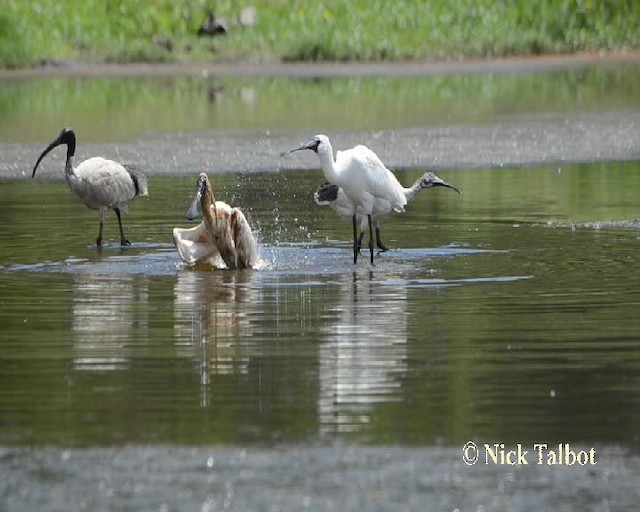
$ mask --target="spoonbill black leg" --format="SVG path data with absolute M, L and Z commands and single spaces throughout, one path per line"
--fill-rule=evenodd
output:
M 354 257 L 354 264 L 356 264 L 359 251 L 359 246 L 357 232 L 357 221 L 355 213 L 352 217 L 353 233 L 353 237 L 354 243 L 353 247 Z
M 120 242 L 121 246 L 128 246 L 132 244 L 130 242 L 124 236 L 120 210 L 118 208 L 114 208 L 114 210 L 117 216 L 118 220 L 119 227 L 121 239 Z

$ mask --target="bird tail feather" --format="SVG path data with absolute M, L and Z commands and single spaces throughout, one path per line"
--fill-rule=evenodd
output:
M 127 170 L 131 177 L 133 181 L 135 188 L 136 193 L 135 197 L 148 197 L 148 181 L 146 176 L 139 167 L 131 164 L 123 164 L 123 167 Z

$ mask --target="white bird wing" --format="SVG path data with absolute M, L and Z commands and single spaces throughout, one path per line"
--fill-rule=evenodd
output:
M 136 195 L 136 187 L 129 172 L 119 163 L 100 157 L 94 157 L 84 161 L 74 170 L 76 179 L 70 178 L 70 186 L 82 199 L 88 207 L 95 209 L 117 207 L 124 213 L 128 213 L 127 201 L 134 199 Z
M 398 212 L 402 212 L 407 202 L 403 187 L 392 172 L 388 170 L 375 153 L 365 146 L 359 145 L 347 151 L 338 152 L 336 158 L 336 164 L 343 169 L 350 167 L 359 168 L 358 174 L 352 173 L 354 180 L 352 184 L 356 190 L 365 191 L 374 196 L 374 202 L 377 198 L 388 200 L 391 204 L 391 208 Z M 344 187 L 347 195 L 351 195 L 346 183 Z
M 197 226 L 193 228 L 173 228 L 173 240 L 180 256 L 188 265 L 200 265 L 209 264 L 215 267 L 220 268 L 224 266 L 224 263 L 203 221 Z
M 234 242 L 236 247 L 237 255 L 238 268 L 255 268 L 259 260 L 257 249 L 257 243 L 255 237 L 249 224 L 241 210 L 237 207 L 232 209 L 231 223 L 233 231 Z
M 250 226 L 241 210 L 222 201 L 215 201 L 215 208 L 211 205 L 210 235 L 215 246 L 229 269 L 255 268 L 259 261 L 257 249 L 257 243 Z

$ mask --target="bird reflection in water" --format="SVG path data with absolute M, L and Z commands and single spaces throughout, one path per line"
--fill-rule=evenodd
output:
M 400 386 L 400 378 L 407 370 L 407 287 L 401 284 L 395 285 L 379 283 L 369 271 L 368 275 L 352 273 L 341 281 L 341 300 L 330 312 L 335 321 L 329 322 L 323 329 L 323 342 L 320 346 L 319 358 L 320 392 L 318 402 L 319 418 L 322 431 L 326 433 L 355 431 L 368 423 L 371 410 L 375 404 L 394 400 Z
M 178 275 L 174 288 L 174 326 L 177 351 L 179 356 L 193 359 L 199 365 L 201 396 L 201 407 L 209 406 L 209 387 L 212 374 L 244 374 L 248 372 L 249 357 L 243 347 L 241 340 L 251 335 L 251 325 L 249 319 L 252 309 L 251 305 L 257 303 L 256 291 L 249 287 L 252 273 L 248 271 L 237 271 L 233 272 L 183 272 Z
M 147 326 L 148 322 L 147 314 L 148 308 L 144 306 L 149 301 L 148 281 L 146 277 L 130 275 L 94 275 L 83 273 L 74 276 L 73 299 L 71 310 L 72 331 L 74 340 L 74 368 L 78 370 L 91 370 L 95 371 L 118 370 L 127 368 L 129 363 L 129 353 L 136 331 Z

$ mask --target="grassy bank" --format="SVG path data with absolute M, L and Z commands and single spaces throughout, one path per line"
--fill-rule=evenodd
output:
M 300 0 L 260 0 L 241 2 L 196 0 L 123 0 L 117 1 L 91 0 L 80 2 L 69 0 L 26 2 L 22 0 L 4 0 L 0 14 L 0 67 L 15 67 L 59 60 L 134 62 L 147 61 L 269 59 L 318 61 L 325 60 L 445 59 L 635 48 L 640 48 L 640 3 L 635 0 L 551 0 L 540 2 L 525 0 L 498 2 L 491 0 L 446 0 L 391 2 L 367 0 L 309 2 Z M 198 38 L 196 34 L 210 6 L 214 6 L 216 15 L 226 20 L 227 36 Z M 242 8 L 254 5 L 257 13 L 255 24 L 244 26 L 239 21 Z

